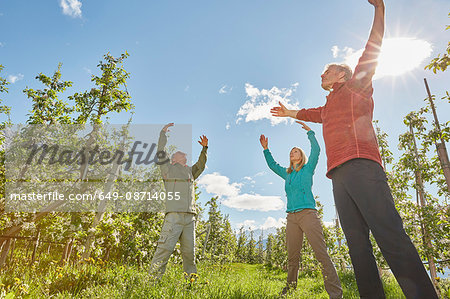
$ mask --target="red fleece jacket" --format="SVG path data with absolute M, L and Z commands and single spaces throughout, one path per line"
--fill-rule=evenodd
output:
M 382 165 L 381 157 L 379 151 L 376 135 L 372 125 L 374 103 L 372 96 L 373 92 L 372 83 L 372 78 L 374 74 L 377 62 L 376 61 L 379 51 L 379 46 L 369 41 L 359 61 L 352 78 L 344 83 L 335 83 L 332 88 L 332 92 L 327 96 L 327 100 L 325 105 L 321 107 L 309 109 L 303 109 L 298 112 L 296 118 L 300 120 L 319 123 L 323 123 L 323 135 L 325 144 L 327 159 L 327 177 L 331 178 L 330 171 L 336 167 L 352 159 L 359 158 L 363 158 L 372 160 Z

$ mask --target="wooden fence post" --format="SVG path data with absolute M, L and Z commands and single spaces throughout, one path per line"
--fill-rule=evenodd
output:
M 437 131 L 439 132 L 441 143 L 437 141 L 435 143 L 437 152 L 446 182 L 447 186 L 447 190 L 450 194 L 450 164 L 444 138 L 442 137 L 442 133 L 437 115 L 436 110 L 430 90 L 427 81 L 424 77 L 424 81 L 428 96 L 428 97 L 434 118 Z

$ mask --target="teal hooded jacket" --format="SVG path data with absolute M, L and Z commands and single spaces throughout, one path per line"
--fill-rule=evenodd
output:
M 320 148 L 316 139 L 314 131 L 311 130 L 307 132 L 308 138 L 311 144 L 311 151 L 307 163 L 298 171 L 293 170 L 291 173 L 287 173 L 287 168 L 285 168 L 276 163 L 268 149 L 263 150 L 264 155 L 269 168 L 282 178 L 285 180 L 285 189 L 287 200 L 287 208 L 286 212 L 290 212 L 299 211 L 305 209 L 315 209 L 316 203 L 312 193 L 313 177 L 318 160 L 320 151 Z

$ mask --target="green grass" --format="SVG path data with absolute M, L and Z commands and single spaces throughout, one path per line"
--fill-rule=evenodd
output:
M 9 268 L 0 273 L 0 299 L 8 295 L 12 298 L 39 298 L 43 297 L 62 298 L 206 298 L 279 298 L 278 294 L 284 286 L 286 281 L 286 273 L 276 269 L 270 269 L 261 265 L 237 264 L 218 265 L 206 263 L 199 264 L 199 277 L 191 282 L 185 279 L 180 265 L 169 264 L 166 273 L 159 282 L 152 280 L 145 269 L 127 266 L 105 265 L 101 262 L 91 260 L 72 266 L 59 267 L 53 263 L 40 265 Z M 300 274 L 297 289 L 289 294 L 286 298 L 328 298 L 320 273 Z M 344 298 L 359 298 L 355 280 L 352 272 L 340 272 L 339 274 L 344 292 Z M 387 298 L 405 298 L 394 278 L 388 275 L 383 275 L 383 281 Z

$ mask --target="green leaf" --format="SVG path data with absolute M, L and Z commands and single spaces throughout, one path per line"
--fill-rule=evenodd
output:
M 12 292 L 8 293 L 5 297 L 5 299 L 11 299 L 15 298 L 15 294 Z

